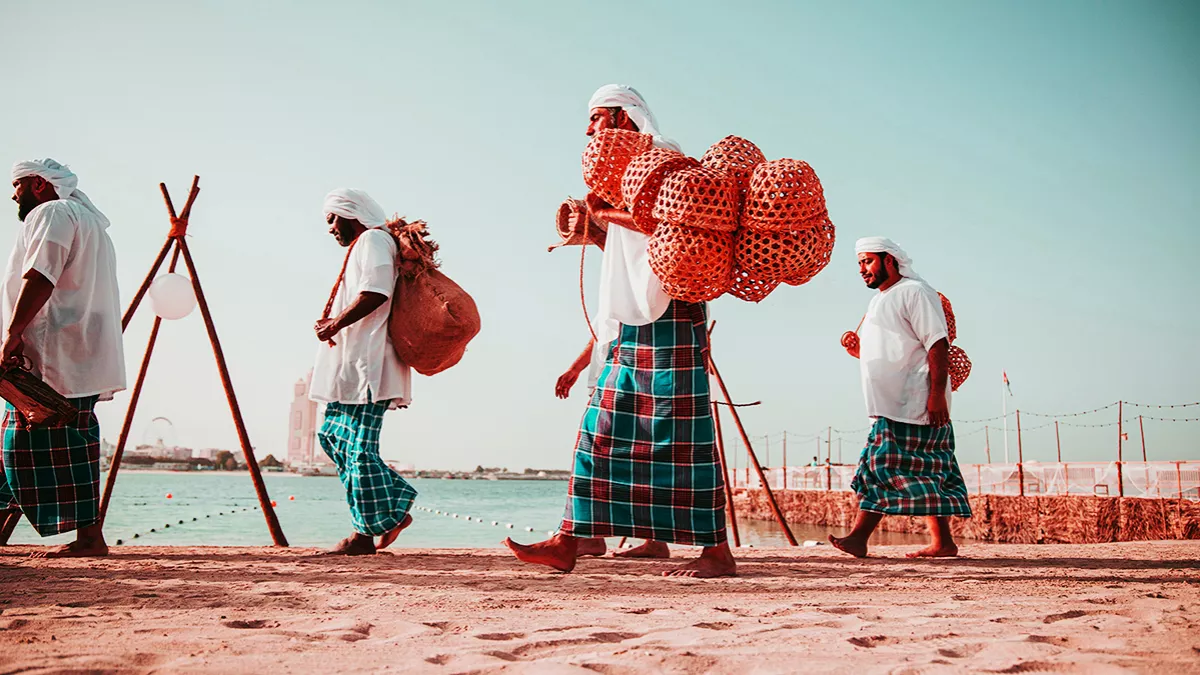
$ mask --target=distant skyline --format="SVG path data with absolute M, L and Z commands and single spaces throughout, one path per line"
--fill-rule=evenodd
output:
M 1200 250 L 1200 77 L 1200 8 L 1189 2 L 1124 3 L 1058 2 L 639 3 L 485 2 L 299 2 L 270 6 L 216 0 L 189 4 L 67 1 L 54 4 L 6 3 L 0 9 L 0 51 L 9 67 L 8 104 L 0 108 L 0 160 L 53 157 L 77 170 L 82 188 L 112 220 L 123 306 L 132 296 L 168 232 L 158 182 L 181 201 L 193 174 L 202 177 L 189 239 L 258 456 L 285 457 L 292 387 L 310 369 L 317 346 L 312 330 L 342 261 L 320 213 L 323 194 L 339 185 L 364 188 L 390 212 L 428 220 L 448 274 L 475 296 L 483 328 L 460 365 L 433 378 L 415 377 L 412 408 L 388 415 L 381 440 L 387 460 L 420 468 L 567 467 L 587 397 L 580 385 L 566 402 L 553 398 L 554 381 L 589 339 L 579 300 L 577 247 L 546 254 L 559 201 L 584 194 L 579 168 L 590 93 L 609 81 L 631 84 L 646 96 L 664 131 L 695 157 L 728 133 L 755 141 L 770 158 L 804 158 L 821 176 L 838 237 L 831 265 L 805 287 L 783 287 L 758 306 L 725 297 L 713 303 L 715 357 L 735 398 L 763 403 L 742 412 L 751 436 L 791 431 L 795 439 L 841 428 L 845 461 L 853 461 L 866 433 L 857 365 L 837 344 L 863 313 L 871 293 L 857 276 L 852 245 L 858 236 L 887 235 L 909 250 L 918 271 L 955 304 L 960 344 L 973 360 L 973 373 L 953 401 L 961 462 L 983 461 L 982 419 L 1001 414 L 1001 371 L 1007 370 L 1021 415 L 1089 410 L 1120 400 L 1170 405 L 1200 400 L 1195 251 Z M 239 445 L 197 312 L 162 329 L 130 441 L 158 416 L 172 419 L 180 445 L 236 449 Z M 1200 459 L 1200 423 L 1145 421 L 1150 459 Z M 1116 459 L 1116 428 L 1061 426 L 1064 459 Z M 1054 460 L 1054 429 L 1031 417 L 1023 441 L 1026 460 Z M 144 307 L 125 335 L 130 385 L 134 383 L 151 322 Z M 1200 406 L 1174 410 L 1131 409 L 1126 459 L 1141 455 L 1135 416 L 1200 418 Z M 117 441 L 127 393 L 97 408 L 105 438 Z M 588 252 L 586 295 L 594 312 L 599 253 Z M 1115 423 L 1113 408 L 1074 422 Z M 990 431 L 994 459 L 1003 438 Z

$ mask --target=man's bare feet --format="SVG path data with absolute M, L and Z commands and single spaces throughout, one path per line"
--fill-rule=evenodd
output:
M 601 537 L 596 538 L 582 539 L 578 540 L 577 549 L 577 556 L 591 556 L 600 557 L 605 555 L 607 551 L 607 547 L 605 539 Z
M 386 548 L 396 540 L 402 531 L 412 524 L 413 520 L 411 514 L 406 514 L 403 520 L 394 528 L 380 537 L 378 542 L 375 547 L 376 551 Z
M 100 557 L 109 555 L 109 548 L 102 537 L 97 539 L 77 540 L 65 545 L 50 548 L 30 554 L 32 558 L 55 558 L 78 557 Z
M 624 558 L 642 558 L 665 559 L 670 558 L 670 548 L 664 543 L 650 540 L 646 540 L 642 545 L 628 549 L 615 551 L 613 556 Z
M 828 540 L 835 548 L 858 558 L 863 558 L 867 557 L 868 547 L 865 539 L 861 539 L 851 536 L 840 538 L 829 535 Z
M 508 538 L 503 543 L 523 562 L 546 565 L 562 572 L 571 572 L 575 565 L 577 556 L 578 542 L 576 538 L 556 533 L 552 538 L 542 542 L 530 545 L 521 545 Z
M 370 555 L 376 552 L 373 537 L 356 533 L 342 540 L 332 548 L 321 553 L 321 555 L 345 555 L 349 556 L 360 555 Z
M 959 551 L 957 545 L 952 542 L 940 544 L 935 543 L 921 550 L 905 554 L 905 558 L 918 558 L 929 557 L 933 558 L 940 557 L 957 557 Z
M 674 577 L 711 578 L 736 576 L 736 564 L 727 543 L 719 546 L 705 548 L 702 552 L 700 557 L 679 567 L 672 571 L 664 572 L 662 576 Z

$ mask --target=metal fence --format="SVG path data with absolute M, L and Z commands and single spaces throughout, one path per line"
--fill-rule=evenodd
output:
M 965 464 L 960 466 L 970 494 L 1039 495 L 1085 495 L 1154 498 L 1183 498 L 1200 502 L 1200 461 L 1163 461 L 1159 462 L 1102 462 L 982 464 Z M 817 466 L 777 468 L 764 468 L 763 472 L 772 490 L 849 490 L 856 466 L 851 465 L 823 465 Z M 757 474 L 748 467 L 740 467 L 733 473 L 734 488 L 759 488 L 761 484 Z

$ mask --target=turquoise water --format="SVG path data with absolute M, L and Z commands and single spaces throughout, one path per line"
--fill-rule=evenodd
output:
M 147 545 L 268 545 L 272 544 L 248 473 L 159 473 L 123 471 L 119 476 L 105 528 L 108 543 Z M 459 515 L 458 519 L 421 510 L 413 510 L 414 522 L 393 546 L 414 547 L 496 547 L 508 535 L 521 542 L 539 541 L 558 527 L 567 493 L 566 481 L 484 481 L 413 479 L 412 483 L 419 492 L 417 506 Z M 350 533 L 349 514 L 341 484 L 336 477 L 305 477 L 289 474 L 265 474 L 265 481 L 286 537 L 292 546 L 329 546 Z M 739 521 L 743 544 L 762 546 L 787 545 L 774 523 Z M 10 543 L 63 543 L 74 538 L 71 534 L 41 539 L 23 519 Z M 823 541 L 829 530 L 818 526 L 792 525 L 796 538 Z M 880 532 L 877 543 L 901 544 L 922 543 L 924 537 Z

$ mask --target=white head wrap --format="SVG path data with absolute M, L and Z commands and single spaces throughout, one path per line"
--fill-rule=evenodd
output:
M 654 137 L 657 145 L 679 151 L 680 147 L 675 141 L 662 136 L 658 130 L 656 118 L 639 92 L 627 85 L 617 84 L 611 84 L 600 87 L 592 96 L 589 103 L 589 109 L 598 108 L 621 107 L 637 126 L 640 132 L 648 134 Z
M 325 198 L 323 211 L 326 218 L 331 214 L 335 214 L 344 218 L 356 220 L 368 228 L 383 228 L 387 221 L 387 217 L 382 207 L 364 191 L 351 188 L 339 188 L 330 192 Z
M 85 193 L 77 189 L 79 177 L 66 166 L 50 158 L 40 160 L 20 161 L 14 164 L 12 171 L 12 180 L 36 175 L 44 179 L 54 187 L 59 199 L 70 200 L 77 202 L 95 214 L 103 223 L 103 227 L 107 227 L 109 223 L 108 219 L 98 210 Z
M 890 239 L 882 237 L 865 237 L 857 240 L 855 246 L 856 255 L 862 253 L 886 253 L 892 255 L 897 261 L 899 273 L 903 277 L 925 282 L 915 271 L 912 266 L 912 260 L 904 250 Z

